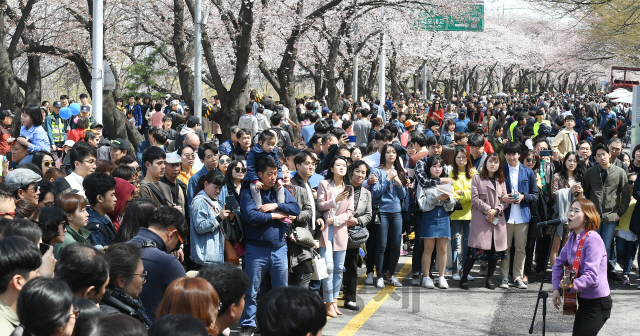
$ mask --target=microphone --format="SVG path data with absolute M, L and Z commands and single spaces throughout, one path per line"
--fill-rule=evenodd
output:
M 562 217 L 560 218 L 542 222 L 537 223 L 537 227 L 550 226 L 558 225 L 561 224 L 568 223 L 568 219 L 566 217 Z

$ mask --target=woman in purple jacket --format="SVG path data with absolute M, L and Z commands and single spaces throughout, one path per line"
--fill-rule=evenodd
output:
M 607 277 L 607 256 L 605 246 L 601 237 L 596 231 L 600 224 L 600 217 L 594 204 L 587 199 L 579 198 L 573 201 L 568 212 L 568 227 L 571 231 L 566 244 L 563 248 L 553 267 L 553 304 L 558 310 L 561 303 L 560 289 L 567 289 L 569 293 L 577 292 L 578 306 L 573 329 L 573 335 L 596 335 L 610 316 L 612 305 Z M 565 264 L 576 270 L 572 285 L 567 284 L 563 278 Z M 574 261 L 577 253 L 581 255 L 574 266 Z M 582 244 L 581 252 L 578 250 Z

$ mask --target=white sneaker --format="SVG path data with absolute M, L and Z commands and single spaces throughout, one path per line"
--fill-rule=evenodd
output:
M 467 277 L 467 281 L 473 281 L 476 279 L 469 274 Z
M 509 288 L 509 283 L 508 278 L 503 278 L 501 284 L 500 283 L 500 288 L 507 289 Z
M 514 282 L 514 286 L 519 289 L 526 289 L 528 288 L 526 284 L 524 283 L 522 279 L 518 278 L 516 278 L 516 280 Z
M 379 288 L 385 288 L 385 286 L 384 279 L 382 277 L 378 277 L 376 284 L 376 287 Z
M 623 270 L 618 263 L 615 263 L 614 269 L 616 271 L 614 272 L 621 273 L 623 272 Z
M 450 269 L 446 269 L 445 271 L 445 275 L 451 275 L 452 274 L 452 270 Z
M 398 277 L 392 276 L 389 280 L 388 278 L 389 284 L 390 284 L 395 287 L 402 287 L 402 283 L 396 278 Z
M 448 289 L 449 287 L 447 282 L 445 278 L 444 277 L 440 277 L 439 280 L 439 288 L 442 289 Z
M 452 279 L 455 281 L 460 281 L 461 278 L 459 273 L 456 273 L 452 275 Z
M 429 277 L 423 277 L 422 282 L 422 287 L 424 287 L 430 289 L 434 289 L 435 287 L 433 282 L 431 278 Z
M 420 272 L 415 272 L 412 277 L 411 285 L 414 286 L 420 286 Z
M 369 272 L 371 273 L 368 273 L 366 278 L 364 282 L 365 285 L 373 285 L 374 283 L 373 276 L 373 272 Z

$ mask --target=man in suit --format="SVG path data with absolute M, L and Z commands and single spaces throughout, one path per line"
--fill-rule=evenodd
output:
M 579 140 L 578 133 L 573 130 L 575 123 L 575 119 L 573 115 L 569 114 L 564 117 L 564 124 L 565 128 L 563 129 L 556 135 L 552 144 L 552 149 L 559 151 L 559 157 L 560 161 L 564 160 L 565 154 L 571 151 L 576 151 Z
M 509 194 L 503 197 L 501 200 L 509 205 L 504 212 L 507 222 L 507 253 L 514 243 L 516 249 L 514 257 L 513 268 L 514 286 L 519 289 L 526 289 L 527 285 L 523 281 L 524 266 L 526 253 L 525 252 L 527 240 L 529 222 L 531 218 L 530 203 L 538 199 L 538 189 L 536 176 L 534 172 L 520 163 L 519 161 L 521 145 L 515 142 L 508 142 L 504 147 L 505 158 L 508 164 L 503 167 L 506 187 Z M 508 277 L 509 273 L 510 260 L 506 259 L 500 262 L 500 266 L 502 274 L 501 288 L 508 289 L 509 285 Z

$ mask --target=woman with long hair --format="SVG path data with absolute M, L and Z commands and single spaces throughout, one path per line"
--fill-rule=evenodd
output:
M 201 321 L 207 328 L 210 336 L 217 336 L 219 332 L 215 323 L 219 308 L 219 297 L 216 291 L 210 283 L 201 278 L 196 277 L 194 278 L 184 277 L 175 280 L 166 288 L 162 301 L 157 309 L 156 320 L 168 314 L 179 315 L 189 315 L 194 317 Z
M 629 166 L 629 173 L 633 172 L 637 173 L 640 172 L 640 144 L 639 144 L 634 147 L 634 148 L 631 155 L 631 163 Z
M 38 151 L 33 154 L 32 162 L 42 170 L 43 175 L 50 169 L 56 167 L 56 163 L 51 153 L 46 151 Z
M 238 204 L 240 204 L 241 190 L 242 182 L 244 178 L 247 171 L 243 161 L 235 160 L 230 163 L 225 174 L 226 187 L 226 191 L 229 196 L 234 196 L 236 199 Z
M 496 118 L 495 118 L 493 109 L 492 105 L 488 105 L 490 106 L 486 109 L 486 113 L 483 119 L 482 123 L 483 129 L 484 127 L 485 132 L 489 132 L 492 128 L 493 124 L 496 122 Z
M 453 187 L 455 195 L 455 199 L 462 205 L 462 210 L 456 210 L 450 215 L 451 223 L 451 229 L 452 269 L 452 276 L 453 280 L 460 280 L 460 276 L 458 268 L 458 259 L 463 269 L 466 259 L 471 217 L 471 188 L 472 178 L 477 172 L 471 163 L 471 159 L 469 154 L 463 147 L 455 150 L 455 160 L 452 171 L 449 172 L 449 176 L 454 180 Z M 461 256 L 457 253 L 462 241 L 462 252 Z M 474 279 L 470 276 L 468 280 Z
M 506 259 L 507 241 L 507 231 L 504 211 L 506 204 L 502 202 L 502 197 L 508 194 L 501 162 L 498 153 L 493 153 L 487 156 L 481 171 L 472 178 L 471 189 L 471 212 L 472 216 L 470 226 L 469 243 L 462 277 L 459 286 L 463 289 L 469 289 L 467 278 L 476 260 L 483 260 L 488 262 L 487 275 L 485 287 L 492 290 L 496 288 L 492 280 L 495 270 L 498 261 Z
M 584 164 L 584 160 L 578 156 L 576 152 L 571 151 L 566 153 L 561 167 L 558 173 L 553 175 L 551 186 L 551 195 L 556 206 L 557 215 L 560 217 L 569 210 L 568 206 L 575 196 L 581 197 L 582 193 L 582 184 L 584 175 L 586 172 L 586 168 Z M 553 236 L 553 240 L 550 258 L 551 267 L 553 267 L 559 251 L 566 243 L 569 236 L 569 230 L 567 225 L 559 225 L 555 232 L 549 231 L 544 233 Z
M 372 187 L 373 206 L 379 207 L 380 223 L 378 227 L 378 238 L 375 259 L 376 272 L 378 277 L 376 287 L 383 288 L 386 282 L 396 287 L 403 286 L 394 275 L 399 258 L 402 239 L 402 207 L 401 203 L 406 194 L 407 179 L 401 158 L 399 157 L 393 144 L 387 144 L 382 149 L 380 157 L 380 166 L 374 169 L 372 173 L 377 177 L 378 181 Z M 383 270 L 384 255 L 387 248 L 389 249 L 389 259 L 387 265 Z
M 225 154 L 222 154 L 219 159 L 218 164 L 218 169 L 223 173 L 221 174 L 226 174 L 227 169 L 231 162 L 231 160 L 229 156 Z
M 612 304 L 609 285 L 607 279 L 607 255 L 604 242 L 596 230 L 599 228 L 601 220 L 596 206 L 589 200 L 582 198 L 576 198 L 570 205 L 567 215 L 570 233 L 567 243 L 562 249 L 553 267 L 553 303 L 557 310 L 561 304 L 561 297 L 560 290 L 564 289 L 569 293 L 577 293 L 577 302 L 578 306 L 573 327 L 573 335 L 596 335 L 610 316 Z M 571 279 L 564 276 L 568 273 L 572 273 Z
M 127 242 L 137 235 L 139 228 L 143 227 L 147 228 L 151 217 L 157 207 L 154 202 L 154 201 L 148 198 L 136 198 L 130 202 L 126 209 L 122 220 L 111 243 Z
M 342 282 L 344 263 L 348 240 L 347 220 L 353 216 L 354 209 L 353 198 L 353 188 L 344 182 L 348 167 L 347 158 L 343 156 L 336 156 L 331 162 L 325 180 L 321 181 L 318 188 L 317 196 L 318 210 L 322 213 L 324 221 L 320 228 L 322 234 L 320 240 L 320 253 L 327 263 L 328 278 L 322 279 L 323 289 L 323 295 L 325 302 L 328 316 L 335 317 L 342 314 L 337 306 L 338 297 Z
M 433 120 L 437 121 L 439 126 L 443 124 L 442 123 L 444 118 L 444 111 L 439 101 L 434 101 L 431 106 L 429 110 L 427 118 L 431 120 Z
M 504 154 L 503 147 L 506 142 L 508 142 L 508 139 L 502 137 L 504 130 L 504 124 L 500 122 L 494 122 L 489 134 L 488 140 L 493 148 L 494 152 L 498 153 L 500 156 L 501 162 L 506 163 L 506 158 L 505 160 Z
M 453 142 L 455 136 L 455 132 L 456 128 L 455 120 L 449 119 L 445 121 L 442 134 L 443 144 L 444 145 L 451 145 Z
M 71 336 L 74 330 L 76 314 L 73 304 L 72 292 L 67 283 L 61 280 L 55 280 L 44 277 L 38 277 L 27 282 L 22 288 L 18 297 L 16 313 L 21 324 L 13 331 L 12 336 Z
M 199 267 L 209 265 L 214 262 L 224 262 L 224 252 L 225 238 L 221 227 L 224 220 L 230 215 L 230 211 L 225 209 L 226 205 L 217 199 L 226 183 L 224 177 L 214 170 L 210 170 L 207 174 L 199 179 L 190 208 L 190 216 L 191 258 Z
M 55 207 L 44 207 L 40 209 L 40 213 L 38 219 L 38 224 L 42 231 L 42 242 L 53 246 L 58 243 L 63 243 L 65 238 L 66 231 L 67 217 L 65 212 L 59 208 Z

